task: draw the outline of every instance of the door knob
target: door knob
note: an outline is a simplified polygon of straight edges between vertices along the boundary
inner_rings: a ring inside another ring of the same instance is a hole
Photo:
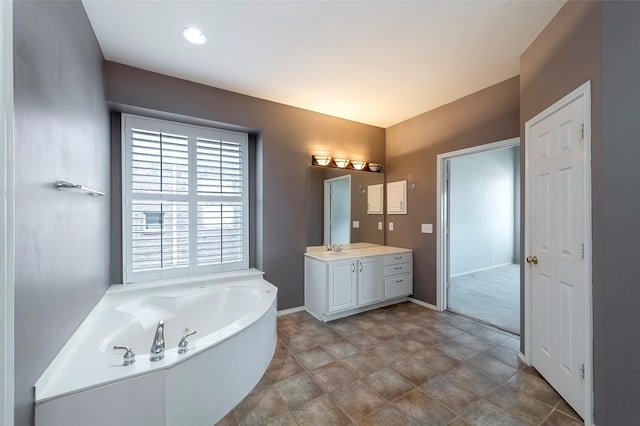
[[[538,264],[538,260],[537,256],[528,256],[526,259],[527,263],[531,264],[532,262],[535,266],[536,265]]]

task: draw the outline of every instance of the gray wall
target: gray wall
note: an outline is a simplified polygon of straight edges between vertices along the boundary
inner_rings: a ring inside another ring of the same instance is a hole
[[[632,2],[603,2],[602,7],[602,132],[597,163],[594,173],[598,194],[594,194],[594,237],[598,228],[598,239],[594,238],[594,286],[596,386],[596,421],[598,425],[639,424],[638,404],[640,367],[638,360],[640,345],[633,330],[640,322],[640,287],[638,283],[638,245],[640,230],[636,223],[640,215],[640,168],[637,163],[640,158],[640,122],[638,115],[640,108],[640,4]]]
[[[95,198],[73,192],[57,192],[52,185],[58,179],[67,179],[109,193],[110,164],[108,114],[103,92],[102,55],[80,2],[33,2],[14,1],[15,149],[16,196],[15,204],[15,424],[22,426],[32,423],[33,385],[39,376],[101,296],[109,284],[109,197]]]
[[[386,231],[385,241],[387,245],[411,248],[414,252],[414,298],[436,305],[436,156],[439,154],[512,138],[519,136],[519,80],[517,76],[505,81],[391,127],[387,129],[386,159],[387,163],[385,174],[388,182],[408,179],[409,184],[415,183],[416,188],[407,190],[408,215],[393,215],[394,231]],[[434,223],[434,234],[421,234],[420,223]]]
[[[251,97],[111,62],[105,62],[106,98],[113,110],[142,110],[147,114],[200,123],[204,120],[242,128],[254,134],[256,139],[257,174],[254,184],[257,210],[256,227],[256,254],[254,264],[265,272],[265,278],[278,287],[278,309],[302,306],[304,302],[303,269],[303,254],[307,245],[308,224],[306,214],[308,201],[307,192],[308,170],[313,153],[326,152],[335,157],[360,158],[384,164],[385,150],[385,129],[378,128]],[[114,257],[120,256],[119,244],[114,244]],[[114,240],[120,235],[120,230],[113,228]],[[118,167],[119,158],[114,158],[114,166]]]
[[[638,76],[640,72],[640,27],[636,24],[640,19],[640,4],[632,2],[572,2],[564,6],[521,58],[521,128],[527,120],[587,80],[592,81],[592,172],[593,318],[595,423],[599,425],[634,424],[638,422],[637,404],[639,368],[637,357],[640,345],[629,333],[629,324],[640,324],[640,312],[637,307],[640,291],[637,282],[637,243],[640,233],[633,223],[640,214],[639,170],[636,163],[640,155],[640,121],[636,118],[640,106],[640,91]]]
[[[514,259],[515,217],[515,197],[514,188],[516,161],[514,154],[519,148],[507,148],[457,157],[450,160],[449,202],[450,230],[450,275],[454,276],[512,263]]]
[[[637,384],[630,385],[631,378],[637,379],[637,363],[611,363],[613,356],[618,353],[626,353],[628,348],[615,344],[605,344],[604,336],[618,328],[639,321],[637,315],[634,321],[624,321],[616,324],[609,315],[615,315],[616,308],[610,309],[613,305],[634,299],[630,295],[617,289],[609,293],[604,290],[614,284],[608,277],[614,270],[604,270],[603,255],[624,256],[625,252],[617,249],[618,244],[612,244],[606,251],[604,241],[604,227],[625,225],[618,217],[611,224],[603,221],[604,170],[603,165],[604,143],[601,131],[602,55],[602,2],[569,1],[555,16],[521,57],[521,101],[521,130],[523,135],[525,122],[587,81],[592,81],[592,217],[594,344],[595,380],[595,422],[599,425],[629,424],[631,417],[626,417],[626,421],[615,422],[610,416],[620,408],[638,410],[623,403],[626,399],[637,395]],[[614,186],[606,189],[615,193],[614,197],[629,196]],[[620,384],[614,383],[610,374],[615,371],[624,381]],[[522,141],[521,165],[524,161],[524,148],[526,141]],[[616,166],[610,163],[608,172],[615,172]],[[612,298],[610,302],[605,302],[605,297]],[[617,412],[624,416],[630,412]],[[624,343],[625,339],[620,339],[617,343]],[[604,307],[612,302],[608,310]],[[618,23],[611,22],[616,28]]]

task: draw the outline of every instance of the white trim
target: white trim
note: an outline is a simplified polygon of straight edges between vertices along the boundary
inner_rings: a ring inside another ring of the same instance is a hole
[[[530,146],[527,142],[531,137],[531,129],[538,123],[582,96],[585,102],[584,115],[584,168],[585,190],[584,198],[585,220],[585,280],[585,408],[585,426],[593,426],[593,328],[592,305],[592,230],[591,207],[591,82],[588,81],[525,123],[525,206],[524,210],[525,218],[525,228],[524,243],[525,253],[531,251],[531,238],[530,234],[531,226],[531,214],[530,209],[532,205],[530,190],[529,175],[531,167],[530,160]],[[526,267],[524,285],[524,322],[525,339],[524,344],[524,362],[531,366],[532,336],[532,316],[531,269]]]
[[[438,311],[441,311],[438,307],[434,305],[417,299],[410,297],[409,296],[408,301],[430,309]]]
[[[436,231],[437,246],[436,255],[436,302],[437,310],[442,311],[447,310],[446,293],[446,274],[447,260],[444,254],[448,252],[446,233],[446,205],[444,205],[443,200],[446,193],[446,174],[444,173],[446,161],[454,158],[477,153],[513,147],[520,145],[520,138],[513,138],[496,142],[463,149],[437,155],[437,187],[436,194],[437,208]]]
[[[282,310],[277,311],[277,316],[281,316],[293,313],[300,312],[305,310],[305,307],[303,306],[298,306],[300,307],[296,307]]]
[[[0,207],[0,232],[3,236],[0,243],[0,414],[0,424],[10,426],[14,420],[14,284],[14,163],[13,121],[14,117],[13,74],[13,5],[12,0],[0,1],[0,21],[2,28],[0,35],[0,127],[2,134],[0,138]]]
[[[481,272],[488,271],[494,269],[501,268],[506,266],[515,265],[519,265],[519,264],[511,262],[507,262],[509,263],[504,263],[491,265],[486,267],[475,269],[467,271],[457,274],[450,274],[450,278],[453,278],[471,274]]]
[[[320,321],[325,322],[331,321],[361,313],[396,304],[405,302],[409,300],[408,297],[399,297],[393,299],[385,300],[380,302],[348,309],[341,311],[333,313],[328,313],[324,314],[319,317],[315,315],[310,311],[306,311],[312,316]]]

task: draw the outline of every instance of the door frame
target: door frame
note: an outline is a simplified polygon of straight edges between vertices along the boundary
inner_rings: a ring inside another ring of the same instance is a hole
[[[14,420],[14,258],[14,154],[13,131],[14,104],[13,87],[13,5],[12,0],[0,1],[0,21],[2,28],[0,35],[0,130],[0,184],[0,206],[4,206],[0,211],[0,234],[4,236],[0,244],[0,390],[0,424],[12,425]]]
[[[585,185],[584,204],[585,221],[584,232],[585,246],[584,250],[585,286],[585,374],[585,410],[587,414],[584,420],[586,426],[593,425],[593,330],[592,299],[592,248],[591,187],[591,82],[588,81],[525,123],[525,156],[524,179],[525,183],[524,196],[524,249],[520,257],[525,258],[531,251],[531,222],[533,203],[531,198],[530,175],[532,171],[530,142],[532,128],[541,121],[552,115],[574,101],[582,97],[585,101],[584,116],[584,181]],[[520,356],[529,366],[532,362],[532,276],[532,267],[524,267],[524,353]]]
[[[448,263],[449,243],[446,231],[449,225],[447,222],[448,218],[447,206],[445,201],[448,195],[448,191],[446,183],[447,175],[445,174],[447,161],[453,158],[495,150],[520,146],[520,137],[509,139],[467,148],[437,155],[437,187],[436,192],[437,196],[436,241],[437,246],[436,253],[436,307],[438,311],[443,311],[447,309],[447,296],[446,283]]]

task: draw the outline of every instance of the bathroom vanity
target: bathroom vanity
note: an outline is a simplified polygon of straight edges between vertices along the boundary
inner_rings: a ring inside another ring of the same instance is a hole
[[[408,249],[362,243],[349,245],[341,251],[331,251],[324,247],[309,247],[305,255],[305,309],[320,321],[328,321],[394,303],[405,301],[407,296],[411,295],[413,287],[412,274],[412,251]]]

